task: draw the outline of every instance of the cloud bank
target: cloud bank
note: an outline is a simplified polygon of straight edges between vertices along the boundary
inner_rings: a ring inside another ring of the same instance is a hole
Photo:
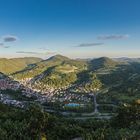
[[[41,52],[37,52],[25,51],[18,51],[15,53],[27,54],[40,55],[47,55],[54,54],[54,52],[43,52],[45,53]]]
[[[9,35],[7,35],[3,37],[3,41],[6,42],[14,42],[18,40],[19,39],[15,36]]]
[[[86,47],[99,46],[105,44],[103,43],[83,43],[76,46],[77,47]]]
[[[113,34],[115,35],[102,35],[97,37],[98,39],[103,40],[110,40],[113,39],[111,40],[115,39],[113,40],[120,39],[124,39],[129,38],[129,35],[125,34],[127,35],[117,35]]]

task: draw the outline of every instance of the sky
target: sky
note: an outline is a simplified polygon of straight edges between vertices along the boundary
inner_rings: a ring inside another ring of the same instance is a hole
[[[64,55],[73,58],[92,58],[104,56],[111,57],[139,57],[140,55],[140,0],[0,0],[0,57],[22,57],[29,56],[47,58],[53,55],[58,54]]]

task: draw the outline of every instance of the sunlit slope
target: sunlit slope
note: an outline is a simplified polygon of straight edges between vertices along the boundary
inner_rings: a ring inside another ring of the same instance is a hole
[[[29,65],[30,64],[36,63],[41,61],[43,59],[32,57],[29,57],[25,58],[14,58],[12,59],[0,58],[0,72],[2,72],[6,74],[10,74],[15,72],[18,71],[22,70],[23,69]]]
[[[29,69],[27,69],[20,71],[12,76],[16,77],[15,78],[19,79],[32,78],[41,74],[46,71],[48,72],[49,71],[53,71],[61,73],[66,73],[80,71],[86,69],[87,69],[87,63],[83,61],[74,60],[61,55],[56,55],[46,60],[44,60],[38,63],[33,67]]]

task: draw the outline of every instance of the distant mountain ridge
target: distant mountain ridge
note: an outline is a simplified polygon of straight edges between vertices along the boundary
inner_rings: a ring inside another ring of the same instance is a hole
[[[136,62],[140,63],[140,58],[133,58],[124,57],[120,58],[116,58],[112,59],[120,62],[126,62],[131,63],[132,62]]]
[[[28,69],[28,68],[22,71],[17,72],[16,75],[17,77],[24,78],[22,77],[28,78],[32,78],[36,76],[41,74],[46,71],[48,72],[48,69],[51,69],[52,72],[61,73],[78,72],[78,71],[94,69],[106,68],[115,67],[117,65],[119,65],[119,62],[113,60],[107,57],[103,57],[86,61],[81,59],[71,59],[65,56],[60,55],[56,55],[44,60],[43,60],[39,62],[33,67],[30,68],[32,69]]]
[[[9,68],[11,72],[11,76],[16,80],[28,80],[30,79],[32,84],[39,82],[40,83],[47,85],[52,85],[50,86],[58,85],[59,87],[73,84],[82,79],[85,80],[87,76],[94,72],[98,72],[98,74],[103,74],[103,78],[105,74],[109,74],[112,70],[116,71],[118,68],[118,71],[122,73],[122,69],[127,70],[131,68],[131,69],[135,69],[137,64],[135,65],[130,65],[129,67],[125,66],[126,64],[121,61],[112,59],[107,57],[102,57],[86,61],[81,59],[72,59],[62,55],[56,55],[44,60],[37,58],[22,58],[9,60],[8,62],[12,62],[6,66],[3,63],[3,67]],[[16,62],[21,62],[17,66],[18,63]],[[0,71],[4,73],[4,72],[0,70]]]

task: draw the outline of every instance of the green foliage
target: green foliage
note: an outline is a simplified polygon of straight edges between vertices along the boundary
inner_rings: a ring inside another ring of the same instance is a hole
[[[7,105],[0,104],[0,138],[3,140],[18,140],[16,139],[25,140],[36,140],[40,139],[55,140],[70,140],[77,137],[81,138],[84,140],[125,140],[123,139],[130,140],[139,140],[139,136],[140,128],[139,130],[140,122],[140,112],[138,104],[132,104],[127,107],[120,107],[118,114],[115,118],[110,121],[111,120],[96,120],[92,119],[84,121],[80,120],[73,120],[65,118],[61,117],[63,116],[58,116],[50,115],[44,112],[40,106],[34,104],[25,110],[21,110],[19,109],[6,106]]]
[[[114,121],[116,126],[121,127],[128,127],[132,125],[134,125],[138,123],[138,120],[140,123],[140,104],[139,104],[135,102],[131,104],[126,104],[120,107],[118,111],[118,115],[115,117],[115,121]]]
[[[77,77],[75,73],[62,74],[56,73],[52,73],[48,75],[41,80],[41,82],[45,83],[44,84],[49,86],[50,87],[57,88],[61,88],[71,85],[69,84],[73,84],[77,79]]]
[[[32,139],[36,140],[40,139],[43,132],[46,127],[48,120],[48,114],[42,111],[40,107],[35,105],[30,107],[26,110],[25,111],[18,109],[9,107],[5,105],[0,104],[0,139],[3,140],[18,140],[16,139],[25,140],[32,140]]]

